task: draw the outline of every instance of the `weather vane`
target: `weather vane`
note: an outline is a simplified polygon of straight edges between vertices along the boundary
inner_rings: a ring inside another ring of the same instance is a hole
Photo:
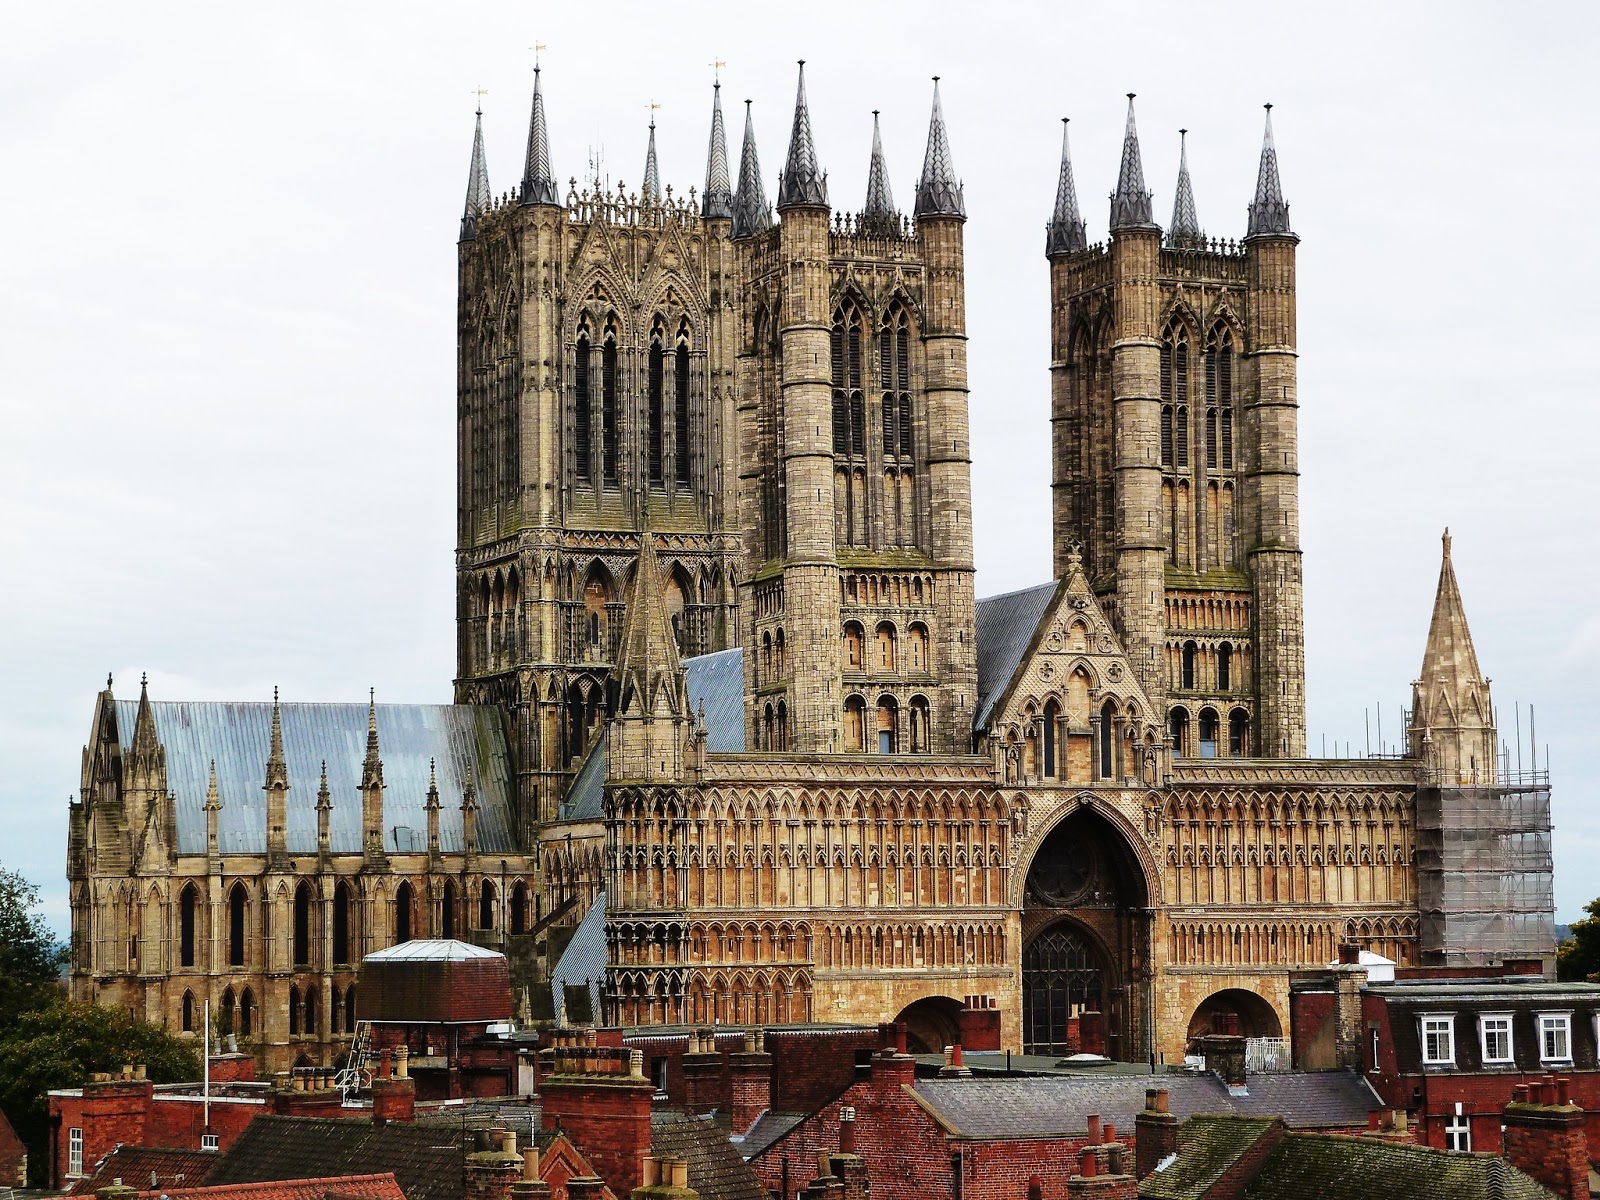
[[[536,43],[531,48],[535,54],[535,63],[536,71],[540,65],[539,54],[548,47],[545,43]]]
[[[488,89],[480,87],[474,89],[473,93],[477,99],[477,110],[479,115],[481,115],[481,96],[488,94]]]
[[[715,82],[720,83],[720,69],[727,64],[724,60],[714,60],[712,64],[714,71],[714,76]]]

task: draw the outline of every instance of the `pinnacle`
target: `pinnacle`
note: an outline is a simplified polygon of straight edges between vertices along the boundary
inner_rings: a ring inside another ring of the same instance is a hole
[[[939,87],[939,78],[935,75],[931,116],[925,158],[916,196],[915,215],[919,218],[935,216],[965,217],[963,188],[956,177],[951,149],[943,115]]]
[[[542,92],[540,66],[534,68],[535,78],[524,174],[521,186],[521,202],[526,205],[559,205],[556,182],[551,165],[550,148]]]
[[[656,126],[653,118],[649,126],[649,136],[646,162],[644,170],[644,181],[641,189],[640,200],[642,204],[650,206],[660,206],[663,195],[658,166],[655,134]]]
[[[280,704],[278,689],[275,685],[271,715],[270,742],[269,755],[267,759],[264,788],[269,789],[288,789],[286,761],[285,760]]]
[[[1146,189],[1134,112],[1135,93],[1129,93],[1126,126],[1117,186],[1111,198],[1110,230],[1157,228],[1153,219],[1152,194]]]
[[[1203,235],[1198,220],[1186,155],[1186,130],[1180,130],[1180,165],[1174,200],[1173,214],[1167,237],[1170,246],[1196,245],[1203,242]]]
[[[1052,257],[1081,251],[1086,248],[1086,225],[1079,208],[1071,159],[1068,129],[1070,118],[1063,118],[1062,153],[1055,204],[1051,220],[1047,226],[1047,256]]]
[[[1289,220],[1289,207],[1283,198],[1271,118],[1272,105],[1267,103],[1263,142],[1254,199],[1250,205],[1247,237],[1260,236],[1293,236]]]
[[[477,112],[464,213],[462,218],[460,240],[465,241],[475,238],[479,221],[493,203],[487,171],[483,137],[481,106]]]
[[[660,567],[649,530],[641,533],[640,548],[625,611],[617,667],[620,698],[618,712],[625,715],[632,713],[653,714],[659,694],[664,696],[672,713],[682,713],[682,664],[667,611]]]
[[[1482,680],[1451,556],[1451,539],[1447,528],[1442,539],[1441,569],[1420,678],[1429,694],[1442,684],[1455,696],[1463,684],[1471,685]]]
[[[733,237],[738,238],[749,236],[769,228],[773,219],[764,193],[751,112],[751,101],[746,100],[746,114],[737,191],[733,203]]]
[[[861,212],[861,216],[883,218],[898,216],[893,200],[881,139],[878,110],[873,110],[873,134],[866,199]]]
[[[702,208],[702,216],[707,219],[732,219],[734,200],[729,171],[724,124],[720,100],[720,82],[714,84],[713,115],[708,147],[707,166]]]
[[[779,211],[789,207],[812,206],[826,207],[828,203],[826,180],[820,168],[811,128],[805,89],[804,63],[800,60],[794,119],[785,170],[780,178],[778,204]]]
[[[378,729],[376,720],[375,689],[370,689],[369,696],[368,730],[361,788],[365,790],[375,787],[383,788],[383,776]]]

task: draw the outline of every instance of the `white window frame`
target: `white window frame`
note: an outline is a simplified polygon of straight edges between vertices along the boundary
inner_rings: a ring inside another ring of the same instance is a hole
[[[83,1176],[84,1145],[83,1129],[79,1127],[71,1127],[69,1131],[68,1160],[68,1174],[72,1176]]]
[[[1423,1065],[1439,1067],[1455,1065],[1455,1013],[1424,1013],[1419,1015],[1419,1038]],[[1434,1032],[1442,1032],[1447,1040],[1447,1054],[1443,1057],[1430,1055],[1429,1049],[1430,1026],[1441,1026]]]
[[[1479,1036],[1482,1061],[1485,1066],[1498,1066],[1513,1065],[1515,1060],[1513,1014],[1509,1012],[1486,1012],[1479,1015]],[[1491,1022],[1498,1024],[1503,1023],[1503,1029],[1496,1029],[1491,1032],[1505,1036],[1506,1053],[1502,1056],[1493,1056],[1490,1052],[1490,1040],[1491,1031],[1489,1027]]]
[[[1447,1118],[1445,1125],[1445,1149],[1450,1152],[1463,1153],[1470,1153],[1472,1149],[1471,1124],[1470,1118],[1458,1111]]]
[[[200,1149],[207,1152],[218,1152],[220,1148],[219,1139],[219,1134],[202,1134]]]
[[[1538,1033],[1538,1046],[1541,1063],[1556,1064],[1565,1064],[1573,1062],[1572,1049],[1572,1013],[1566,1009],[1561,1011],[1541,1011],[1536,1014]],[[1557,1055],[1547,1053],[1547,1034],[1559,1029],[1564,1042],[1565,1053]]]

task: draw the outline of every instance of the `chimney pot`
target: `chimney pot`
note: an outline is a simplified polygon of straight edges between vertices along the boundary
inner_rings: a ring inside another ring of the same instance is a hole
[[[657,1186],[661,1181],[661,1161],[652,1155],[646,1155],[643,1159],[643,1171],[642,1186],[647,1188]]]
[[[963,1046],[958,1042],[953,1045],[951,1049],[951,1065],[956,1068],[960,1068],[964,1066],[963,1052]]]
[[[392,1077],[391,1060],[391,1051],[386,1048],[380,1052],[379,1063],[379,1078],[387,1079]]]
[[[513,1155],[517,1154],[517,1137],[515,1131],[506,1131],[503,1135],[501,1141],[501,1152],[506,1154]]]
[[[1570,1078],[1562,1076],[1557,1079],[1557,1100],[1560,1105],[1565,1106],[1571,1104],[1570,1095],[1570,1090],[1571,1082]]]
[[[1112,1123],[1108,1122],[1103,1125],[1103,1144],[1110,1144],[1116,1141],[1116,1126]]]
[[[666,1164],[670,1177],[669,1184],[675,1188],[688,1188],[688,1172],[687,1161],[679,1156],[667,1160]]]
[[[1087,1129],[1086,1142],[1091,1145],[1100,1143],[1101,1137],[1101,1122],[1098,1114],[1091,1114],[1086,1117]]]
[[[628,1052],[629,1072],[629,1077],[633,1079],[644,1079],[643,1062],[643,1054],[641,1049],[633,1049]]]
[[[1120,1176],[1124,1174],[1124,1147],[1120,1144],[1113,1144],[1110,1149],[1108,1156],[1108,1169],[1111,1174]]]
[[[408,1078],[409,1048],[403,1044],[395,1051],[395,1075],[400,1078]]]
[[[1095,1177],[1097,1173],[1097,1161],[1095,1151],[1090,1147],[1085,1147],[1080,1151],[1079,1162],[1079,1174],[1085,1178]]]
[[[522,1177],[525,1182],[537,1182],[540,1177],[540,1157],[536,1141],[531,1139],[523,1154],[523,1170]]]

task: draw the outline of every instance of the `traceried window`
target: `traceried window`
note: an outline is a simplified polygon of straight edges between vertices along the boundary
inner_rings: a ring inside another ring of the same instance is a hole
[[[614,322],[608,321],[601,353],[601,445],[602,473],[605,484],[614,485],[617,480],[618,456],[618,366],[617,333]]]
[[[1571,1013],[1539,1013],[1538,1018],[1540,1057],[1542,1063],[1563,1063],[1572,1061],[1571,1042]]]
[[[1205,359],[1206,425],[1206,467],[1233,470],[1235,456],[1234,451],[1233,376],[1236,353],[1232,331],[1220,323],[1213,328],[1207,339]]]
[[[1419,1019],[1423,1061],[1424,1065],[1453,1066],[1455,1062],[1454,1043],[1454,1014],[1423,1015]]]
[[[1181,468],[1189,466],[1189,343],[1188,332],[1182,325],[1170,325],[1163,338],[1160,356],[1161,440],[1161,461],[1163,466]]]
[[[1045,704],[1041,720],[1043,771],[1045,777],[1053,778],[1057,776],[1057,748],[1058,728],[1060,717],[1060,705],[1052,699]]]
[[[578,481],[588,483],[591,478],[591,410],[593,400],[591,377],[591,350],[589,329],[586,322],[580,325],[574,356],[574,469]]]
[[[674,355],[674,457],[676,483],[687,486],[691,481],[692,447],[690,397],[691,378],[688,322],[680,321]]]
[[[908,317],[904,309],[896,306],[886,318],[879,332],[879,371],[882,394],[882,443],[885,457],[911,457],[913,448],[912,409],[910,390],[910,337]]]
[[[648,355],[647,382],[647,443],[648,481],[653,487],[663,484],[665,380],[665,355],[659,319],[651,333]]]
[[[865,452],[865,396],[863,390],[862,336],[863,317],[853,302],[847,301],[834,312],[831,340],[833,446],[835,454],[861,458]]]
[[[1509,1013],[1481,1014],[1479,1021],[1481,1052],[1484,1065],[1508,1064],[1514,1061],[1512,1046],[1512,1019]]]

